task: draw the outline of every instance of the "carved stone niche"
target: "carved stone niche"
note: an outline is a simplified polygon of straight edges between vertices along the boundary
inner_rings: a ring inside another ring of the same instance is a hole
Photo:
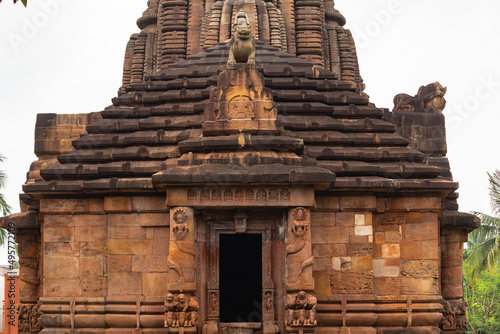
[[[317,302],[316,298],[312,293],[314,289],[314,280],[312,274],[312,266],[314,262],[314,257],[312,251],[310,210],[303,207],[289,208],[288,219],[288,226],[287,245],[286,249],[288,273],[286,285],[287,292],[286,303],[286,327],[288,333],[314,333],[317,322],[316,319],[316,308]]]
[[[194,220],[194,209],[187,207],[173,207],[170,211],[170,237],[168,263],[169,272],[168,276],[167,289],[172,293],[176,292],[183,293],[196,291],[195,266],[196,251],[195,246],[196,236]]]
[[[236,211],[231,213],[211,214],[207,226],[207,235],[206,256],[202,260],[206,264],[199,266],[200,271],[206,270],[206,273],[201,272],[196,275],[201,278],[200,286],[207,286],[204,299],[207,311],[203,328],[203,334],[217,334],[222,333],[233,334],[246,333],[244,334],[262,333],[267,334],[284,333],[284,305],[278,302],[285,295],[284,282],[284,241],[282,237],[282,212],[256,214],[251,212]],[[262,242],[256,247],[262,247],[262,283],[261,296],[262,304],[257,307],[261,310],[262,320],[255,322],[233,322],[222,322],[224,301],[221,297],[221,291],[225,288],[220,286],[221,274],[220,267],[222,263],[220,251],[222,247],[221,240],[225,236],[230,235],[237,238],[248,234],[260,235]],[[282,323],[281,328],[278,327],[278,323]]]

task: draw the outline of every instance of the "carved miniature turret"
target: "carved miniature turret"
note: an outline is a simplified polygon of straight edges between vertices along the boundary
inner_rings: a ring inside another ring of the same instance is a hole
[[[125,92],[125,87],[131,84],[139,83],[144,80],[145,76],[153,74],[157,64],[156,53],[156,38],[158,15],[158,5],[159,0],[148,0],[148,7],[137,21],[137,25],[141,29],[140,33],[131,36],[126,48],[123,72],[122,86],[118,92]]]
[[[335,8],[335,2],[333,1],[325,1],[325,16],[327,25],[331,24],[334,25],[343,26],[346,24],[346,20],[344,16]]]
[[[159,0],[149,0],[148,3],[148,7],[143,13],[141,17],[137,20],[137,24],[140,29],[143,30],[148,27],[156,25],[157,21],[158,13],[158,4]],[[156,27],[153,28],[156,29]]]

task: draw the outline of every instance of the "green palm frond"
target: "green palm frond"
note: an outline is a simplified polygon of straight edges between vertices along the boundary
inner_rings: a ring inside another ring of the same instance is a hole
[[[5,185],[5,180],[8,178],[3,170],[0,170],[0,188],[4,187]],[[6,158],[2,155],[0,153],[0,162],[4,162]]]
[[[11,213],[12,207],[9,205],[7,203],[4,198],[2,194],[0,194],[0,211],[3,215],[4,216],[8,215]]]
[[[481,272],[492,267],[490,266],[499,260],[500,252],[500,239],[496,237],[487,240],[475,247],[468,257],[466,263],[472,266],[472,278],[478,278]]]
[[[467,244],[467,251],[464,251],[464,255],[465,263],[472,267],[472,277],[475,279],[479,277],[481,272],[487,269],[492,268],[500,261],[500,218],[482,213],[478,212],[471,212],[481,219],[481,226],[469,234],[469,241]],[[490,185],[489,192],[492,209],[495,215],[500,216],[500,171],[496,170],[494,174],[487,173]]]
[[[471,213],[482,219],[481,220],[481,226],[477,229],[470,233],[469,234],[469,241],[472,243],[480,243],[490,238],[500,234],[500,218],[495,217],[485,214],[477,212],[473,212]]]
[[[500,171],[496,170],[493,174],[488,173],[489,180],[490,186],[490,199],[492,208],[494,213],[498,215],[500,215]]]
[[[0,228],[0,246],[4,245],[7,239],[8,234],[7,230],[3,229],[4,228]]]
[[[12,209],[7,203],[3,195],[3,194],[0,193],[0,211],[4,216],[10,214]],[[0,189],[4,187],[7,177],[4,171],[0,171]],[[0,162],[3,162],[6,158],[2,155],[0,155]]]
[[[482,225],[495,226],[499,228],[500,228],[500,218],[491,216],[490,215],[474,211],[473,211],[470,213],[477,216],[482,219],[481,223]]]
[[[495,243],[488,255],[488,266],[489,268],[493,268],[496,262],[497,263],[500,259],[500,235],[499,235],[494,239],[495,241]]]
[[[5,182],[7,178],[7,176],[5,172],[6,171],[0,170],[0,188],[3,188],[5,186]]]

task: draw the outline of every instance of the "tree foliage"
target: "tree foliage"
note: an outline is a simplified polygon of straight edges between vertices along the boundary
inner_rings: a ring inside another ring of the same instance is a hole
[[[481,226],[477,229],[469,234],[469,239],[467,247],[464,251],[464,297],[468,303],[467,314],[469,322],[469,326],[468,333],[482,334],[491,333],[500,333],[500,217],[500,182],[500,171],[497,170],[494,174],[488,173],[490,188],[489,192],[492,209],[494,216],[476,212],[473,213],[481,218]]]
[[[3,194],[0,193],[0,211],[3,215],[7,215],[11,213],[11,209],[12,209],[7,203],[3,195]],[[2,189],[5,185],[6,180],[7,178],[5,171],[1,170],[0,171],[0,189]],[[0,162],[4,162],[5,158],[4,156],[0,155]]]
[[[467,314],[469,326],[467,332],[477,334],[500,333],[500,265],[496,264],[492,269],[481,271],[477,278],[473,278],[473,269],[471,265],[464,265],[464,297],[468,303]]]
[[[8,232],[4,228],[0,228],[0,246],[4,245],[6,241],[8,236]]]
[[[481,226],[477,229],[469,234],[469,243],[467,248],[473,250],[463,254],[467,264],[472,266],[472,277],[479,277],[480,273],[488,268],[493,268],[500,260],[500,218],[498,218],[500,215],[500,171],[498,170],[492,174],[488,173],[490,188],[490,199],[493,212],[497,217],[474,211],[474,214],[481,218]]]
[[[8,215],[11,211],[11,207],[9,206],[5,200],[4,196],[0,192],[0,213],[4,215]],[[8,235],[6,230],[2,228],[0,228],[0,245],[3,245],[7,239],[7,235]],[[0,170],[0,189],[4,187],[5,185],[6,178],[6,174],[4,171]],[[6,158],[1,155],[0,156],[0,162],[3,162]]]
[[[20,0],[23,5],[26,7],[27,5],[27,0]],[[16,4],[19,0],[13,0],[14,4]],[[0,4],[2,1],[3,0],[0,0]]]

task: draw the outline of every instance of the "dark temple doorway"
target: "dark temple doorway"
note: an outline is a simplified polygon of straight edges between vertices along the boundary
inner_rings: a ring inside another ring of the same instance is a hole
[[[262,322],[262,234],[220,234],[219,256],[220,322],[228,323],[231,322]]]

